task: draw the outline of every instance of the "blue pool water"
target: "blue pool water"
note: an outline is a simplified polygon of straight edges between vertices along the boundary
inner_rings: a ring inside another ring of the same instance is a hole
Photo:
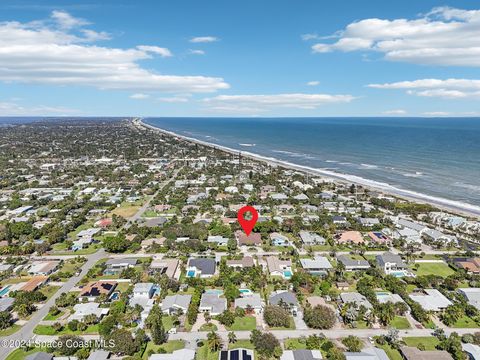
[[[8,293],[10,286],[9,284],[8,286],[6,286],[0,290],[0,297],[3,296]]]
[[[187,273],[187,277],[191,277],[189,278],[195,277],[196,272],[193,270],[189,270]]]
[[[286,278],[290,278],[292,276],[292,272],[288,270],[287,270],[282,273],[284,273],[284,277]]]

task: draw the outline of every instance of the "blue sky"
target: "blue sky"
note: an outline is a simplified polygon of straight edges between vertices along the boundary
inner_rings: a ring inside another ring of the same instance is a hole
[[[315,1],[244,1],[103,1],[98,3],[83,1],[3,1],[0,6],[0,115],[141,116],[479,116],[480,82],[480,6],[471,1]]]

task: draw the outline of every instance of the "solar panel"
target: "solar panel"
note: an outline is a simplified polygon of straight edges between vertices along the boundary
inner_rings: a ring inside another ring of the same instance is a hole
[[[230,360],[239,360],[239,352],[238,350],[234,350],[230,352]]]
[[[251,357],[246,350],[242,350],[242,354],[243,360],[251,360]]]
[[[228,360],[228,351],[221,351],[220,356],[220,360]]]

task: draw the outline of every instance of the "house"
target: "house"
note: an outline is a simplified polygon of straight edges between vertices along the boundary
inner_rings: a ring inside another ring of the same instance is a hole
[[[397,254],[393,254],[392,252],[387,252],[376,256],[376,261],[378,265],[386,275],[393,275],[399,277],[407,275],[407,265],[403,261],[401,257]]]
[[[326,243],[326,239],[319,235],[308,231],[303,231],[302,229],[299,234],[302,241],[305,245],[323,245]]]
[[[321,360],[322,356],[320,350],[285,350],[282,355],[280,359],[281,360]]]
[[[349,226],[350,224],[346,218],[345,216],[335,215],[333,217],[332,215],[332,220],[333,224],[341,226]]]
[[[463,295],[469,304],[480,310],[480,288],[459,288],[458,291],[461,295]]]
[[[343,265],[346,271],[364,270],[370,268],[370,265],[368,261],[362,258],[363,259],[354,259],[347,255],[338,255],[337,257],[337,261]]]
[[[110,354],[110,352],[108,351],[97,349],[96,350],[92,350],[87,360],[106,360],[109,358]]]
[[[426,229],[422,234],[425,239],[438,243],[451,244],[457,244],[457,240],[455,236],[447,235],[435,229]]]
[[[289,246],[290,243],[288,238],[280,233],[274,232],[269,235],[271,241],[271,245],[274,246],[278,246],[285,247]]]
[[[254,351],[250,349],[240,348],[236,348],[238,349],[228,350],[224,350],[220,351],[218,360],[254,360]]]
[[[48,277],[43,275],[39,275],[33,277],[22,286],[19,290],[29,292],[37,290],[40,286],[44,285],[48,281]]]
[[[405,303],[405,302],[401,297],[400,295],[392,293],[381,291],[383,292],[378,292],[376,293],[376,297],[377,301],[381,304],[390,302],[394,304],[399,303]]]
[[[215,243],[219,246],[227,246],[229,239],[221,236],[208,236],[207,241],[208,242]]]
[[[36,352],[25,357],[25,360],[51,360],[53,359],[53,355],[42,351],[38,351],[40,352]]]
[[[135,297],[145,297],[152,298],[155,293],[157,290],[156,285],[150,282],[148,283],[136,283],[134,286],[132,296]]]
[[[226,261],[226,265],[234,268],[249,268],[254,266],[254,261],[252,257],[250,256],[245,256],[240,260],[228,260]]]
[[[462,343],[462,350],[466,353],[467,353],[469,360],[480,360],[480,346],[475,344],[467,343]]]
[[[373,308],[372,304],[367,300],[365,296],[357,292],[345,292],[340,294],[341,301],[345,304],[353,304],[357,309],[361,307],[362,306],[369,310]]]
[[[154,258],[150,264],[149,269],[149,273],[155,273],[166,274],[170,278],[177,278],[178,280],[179,275],[177,272],[179,261],[178,259],[172,259]]]
[[[220,297],[220,293],[210,293],[205,292],[202,295],[199,307],[199,311],[204,312],[209,312],[213,316],[219,315],[227,309],[227,299]]]
[[[16,299],[9,297],[2,297],[4,298],[0,298],[0,312],[6,311],[10,311],[13,306],[14,300]]]
[[[96,350],[92,350],[87,360],[106,360],[109,358],[110,354],[110,352],[108,351],[97,349]]]
[[[298,302],[295,294],[291,292],[279,290],[279,291],[272,293],[269,298],[269,304],[272,305],[277,305],[279,306],[284,305],[288,305],[292,313],[296,314],[298,311]]]
[[[181,349],[179,350],[175,350],[171,353],[158,354],[154,354],[150,355],[149,360],[194,360],[195,358],[195,350],[189,349]]]
[[[364,218],[360,217],[356,219],[358,224],[362,226],[363,227],[372,227],[380,224],[380,223],[379,219],[375,218]]]
[[[331,264],[327,258],[322,256],[316,256],[312,259],[304,258],[300,259],[301,264],[304,270],[308,272],[313,275],[325,275],[333,268]]]
[[[234,304],[235,308],[241,308],[245,310],[247,310],[251,309],[254,313],[259,314],[263,311],[263,303],[260,294],[256,293],[251,293],[247,295],[242,295],[242,297],[235,299]]]
[[[216,264],[215,259],[207,258],[200,258],[196,259],[192,258],[188,260],[186,272],[187,272],[187,277],[199,277],[204,278],[211,277],[215,274],[216,268]]]
[[[271,199],[274,200],[279,201],[283,200],[287,200],[288,198],[289,197],[285,194],[281,193],[272,193],[274,194],[270,194]]]
[[[366,348],[364,349],[360,352],[344,352],[345,358],[347,360],[390,360],[385,351],[382,349],[374,347],[369,347],[371,348]]]
[[[243,232],[239,230],[235,232],[235,237],[237,241],[239,246],[255,246],[260,245],[262,244],[261,235],[260,233],[250,233],[248,236]]]
[[[340,234],[336,237],[337,242],[341,244],[362,244],[365,242],[361,233],[357,231],[347,231]]]
[[[418,303],[424,310],[438,312],[443,311],[447,307],[453,303],[436,289],[426,289],[422,292],[411,294],[409,295],[410,299]]]
[[[28,273],[34,275],[45,275],[43,276],[49,275],[55,271],[58,267],[60,263],[59,261],[37,261],[32,263],[32,264],[29,268]]]
[[[82,288],[79,296],[85,298],[89,301],[94,301],[98,296],[103,295],[109,297],[117,286],[117,282],[115,281],[100,280],[98,281],[89,283],[89,284]]]
[[[446,351],[442,350],[426,351],[427,350],[422,351],[415,347],[400,346],[400,350],[402,357],[406,360],[453,360],[452,356]]]
[[[176,313],[180,311],[185,315],[191,302],[191,295],[185,295],[175,294],[177,295],[166,296],[162,303],[161,308],[163,313],[170,315]]]
[[[268,270],[271,276],[280,276],[286,279],[289,279],[293,275],[291,266],[292,264],[290,260],[280,260],[278,257],[274,256],[268,256],[267,258],[266,256],[266,261]]]
[[[391,239],[386,235],[382,232],[378,231],[372,231],[374,232],[370,232],[367,234],[371,241],[376,243],[379,244],[386,244],[391,242]]]
[[[86,303],[81,303],[77,304],[73,307],[74,313],[68,317],[68,321],[76,320],[81,321],[88,315],[95,315],[99,321],[101,318],[109,313],[109,308],[99,308],[100,303],[90,302]]]
[[[121,273],[125,269],[133,267],[137,264],[138,260],[135,258],[112,258],[110,259],[109,259],[105,262],[106,268],[104,272],[105,275],[113,275]]]
[[[460,258],[454,259],[454,263],[460,268],[462,268],[468,272],[471,273],[476,274],[480,274],[480,257],[476,257],[474,258]]]

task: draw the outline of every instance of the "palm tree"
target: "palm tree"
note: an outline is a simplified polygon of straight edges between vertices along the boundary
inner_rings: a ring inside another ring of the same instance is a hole
[[[229,343],[235,343],[237,340],[237,338],[234,332],[233,331],[228,333],[228,339]]]
[[[210,351],[215,352],[219,350],[222,346],[222,341],[218,334],[214,331],[212,330],[207,336],[207,345]]]

